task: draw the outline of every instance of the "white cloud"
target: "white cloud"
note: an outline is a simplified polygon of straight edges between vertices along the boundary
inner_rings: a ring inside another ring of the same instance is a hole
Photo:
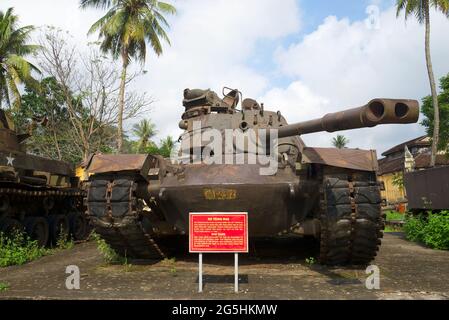
[[[274,41],[299,30],[299,10],[295,0],[283,1],[282,7],[276,0],[219,0],[215,1],[202,0],[175,2],[179,14],[172,21],[170,35],[172,46],[165,46],[165,52],[160,58],[150,57],[147,64],[149,72],[141,87],[151,92],[157,101],[155,110],[151,116],[159,125],[162,135],[175,132],[180,133],[177,127],[182,111],[182,93],[184,88],[210,88],[220,93],[224,85],[241,89],[246,96],[259,96],[269,87],[269,79],[257,70],[250,67],[248,61],[257,55],[256,48],[259,40]]]
[[[302,41],[287,48],[279,48],[276,56],[281,72],[300,81],[313,92],[323,97],[329,101],[325,112],[333,112],[343,108],[353,107],[365,104],[371,99],[377,97],[404,98],[420,99],[430,92],[427,76],[424,53],[424,28],[412,19],[405,23],[403,18],[396,19],[395,8],[391,8],[380,15],[380,29],[369,30],[363,21],[351,22],[347,19],[339,20],[331,15],[312,33],[307,35]],[[405,126],[395,125],[344,132],[350,138],[352,147],[376,148],[382,151],[396,144],[424,133],[423,127],[416,125]],[[436,76],[440,77],[449,71],[449,43],[447,39],[449,20],[440,14],[432,14],[432,54]],[[307,142],[325,146],[330,144],[331,136],[327,134],[305,137]],[[296,115],[291,121],[301,120],[309,115],[307,111]],[[291,96],[290,90],[286,89],[284,95]],[[292,105],[296,102],[292,100]]]
[[[246,97],[260,97],[269,109],[281,110],[289,122],[302,121],[344,108],[362,105],[375,97],[402,97],[419,99],[429,93],[424,54],[424,28],[411,19],[406,24],[402,18],[396,19],[394,7],[381,13],[379,30],[368,30],[364,21],[351,21],[330,16],[313,32],[305,36],[300,42],[284,47],[279,47],[274,57],[280,69],[263,71],[253,65],[269,65],[273,62],[266,59],[271,56],[262,50],[267,43],[272,47],[291,34],[300,35],[300,9],[296,0],[284,0],[280,6],[277,0],[173,0],[179,14],[169,19],[172,26],[169,35],[173,46],[164,45],[164,55],[159,58],[149,54],[145,68],[150,72],[135,84],[138,89],[145,90],[156,99],[153,110],[148,116],[157,124],[160,137],[170,134],[176,136],[181,132],[177,127],[182,111],[182,92],[185,87],[211,88],[219,93],[224,85],[241,89]],[[95,10],[79,10],[79,0],[56,1],[52,0],[2,0],[1,9],[14,6],[22,24],[44,25],[48,24],[69,30],[80,45],[85,45],[88,40],[86,35],[89,27],[103,13]],[[382,151],[395,144],[422,134],[424,130],[418,125],[403,126],[399,125],[344,132],[351,139],[351,147],[376,148]],[[449,43],[447,39],[449,20],[435,13],[432,17],[432,53],[436,76],[440,77],[449,70]],[[329,146],[332,134],[316,134],[304,137],[310,145]],[[284,87],[274,87],[271,78],[274,74],[277,81],[291,81]]]
[[[34,25],[38,27],[46,25],[54,26],[64,30],[68,30],[81,45],[87,44],[87,33],[90,27],[98,18],[98,12],[91,10],[83,10],[79,9],[79,0],[41,0],[37,1],[33,0],[2,0],[0,10],[6,10],[6,8],[13,7],[15,11],[19,16],[19,21],[21,25]]]

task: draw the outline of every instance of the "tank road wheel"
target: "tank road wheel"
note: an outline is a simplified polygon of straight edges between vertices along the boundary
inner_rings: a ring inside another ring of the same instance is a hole
[[[75,240],[85,240],[87,236],[87,229],[88,229],[86,217],[82,214],[77,212],[73,212],[68,215],[68,217],[70,233]]]
[[[49,225],[50,236],[50,240],[52,244],[56,244],[58,240],[61,236],[63,234],[68,235],[69,233],[69,222],[66,215],[60,215],[54,214],[56,215],[50,215],[48,219]]]
[[[25,226],[25,229],[28,235],[31,239],[36,241],[40,247],[44,247],[48,243],[49,235],[49,227],[46,219],[39,217],[27,217],[24,222]]]
[[[25,231],[23,226],[18,220],[10,218],[4,218],[0,224],[0,233],[2,233],[7,236],[11,235],[15,232],[21,232]]]
[[[324,175],[321,193],[321,228],[320,259],[322,263],[332,265],[367,265],[374,259],[377,254],[383,233],[384,224],[381,212],[381,201],[380,190],[374,172],[353,172],[351,173]]]

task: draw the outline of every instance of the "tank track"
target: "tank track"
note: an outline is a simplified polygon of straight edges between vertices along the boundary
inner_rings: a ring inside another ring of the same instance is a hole
[[[35,190],[31,189],[24,189],[19,187],[15,187],[0,187],[0,196],[6,195],[10,196],[31,197],[45,197],[52,196],[59,197],[76,196],[80,197],[84,195],[81,191],[77,190],[57,190],[39,189]]]
[[[82,198],[85,194],[81,191],[77,189],[63,189],[59,190],[55,189],[33,188],[32,186],[27,186],[25,187],[21,185],[12,184],[10,185],[4,185],[0,187],[0,197],[5,197],[11,202],[17,201],[23,203],[32,203],[48,198],[58,199],[70,197],[74,199],[78,198],[81,204]],[[9,214],[7,211],[0,210],[0,221]]]
[[[350,173],[340,173],[324,174],[321,190],[321,200],[320,204],[321,218],[321,228],[320,259],[321,263],[331,265],[367,265],[375,258],[383,237],[384,221],[381,211],[381,202],[380,189],[374,173],[364,172],[354,172]]]
[[[138,198],[135,193],[138,184],[132,178],[126,179],[119,179],[109,180],[98,178],[90,182],[86,202],[89,217],[94,229],[106,242],[115,251],[120,255],[127,258],[151,260],[158,260],[166,257],[165,252],[152,236],[152,232],[151,228],[145,227],[143,221],[145,214],[143,200]]]

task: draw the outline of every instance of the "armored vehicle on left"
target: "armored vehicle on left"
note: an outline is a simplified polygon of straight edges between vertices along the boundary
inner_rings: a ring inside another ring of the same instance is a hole
[[[7,236],[17,230],[24,231],[41,246],[55,243],[62,233],[69,235],[76,240],[83,240],[87,235],[88,223],[83,211],[83,192],[80,188],[79,181],[75,174],[74,169],[69,163],[43,158],[26,153],[24,142],[31,134],[18,134],[15,130],[14,125],[9,116],[4,110],[0,110],[0,232]]]

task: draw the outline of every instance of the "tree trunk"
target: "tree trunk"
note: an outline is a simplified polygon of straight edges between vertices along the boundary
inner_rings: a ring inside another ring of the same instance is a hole
[[[433,101],[434,115],[434,126],[432,142],[431,155],[430,167],[434,167],[436,162],[436,157],[438,150],[439,136],[440,120],[439,113],[438,96],[435,81],[432,64],[430,50],[430,6],[428,1],[426,1],[425,14],[425,46],[426,60],[429,80],[431,88],[431,92]]]
[[[118,124],[117,137],[117,145],[118,153],[121,153],[123,148],[123,118],[125,99],[125,91],[126,81],[128,62],[128,56],[127,51],[125,48],[122,52],[123,65],[122,70],[120,87],[119,96]]]

